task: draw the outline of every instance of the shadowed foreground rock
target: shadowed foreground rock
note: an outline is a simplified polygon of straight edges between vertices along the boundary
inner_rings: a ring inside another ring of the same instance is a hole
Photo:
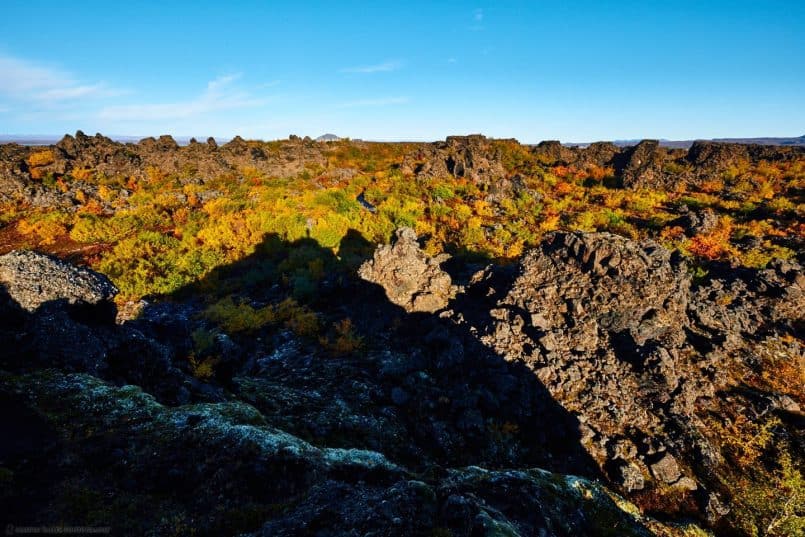
[[[61,466],[58,476],[87,471],[96,491],[129,490],[128,502],[148,507],[133,518],[118,518],[117,523],[136,533],[146,529],[157,534],[175,531],[192,518],[211,535],[220,534],[241,517],[269,516],[273,519],[257,535],[298,535],[301,529],[316,535],[430,535],[435,527],[460,535],[579,535],[651,535],[642,519],[621,509],[603,488],[586,480],[537,470],[491,472],[477,467],[451,470],[443,481],[423,480],[376,453],[366,450],[318,448],[297,437],[267,425],[262,415],[254,407],[236,402],[165,407],[134,386],[112,387],[88,375],[66,375],[52,369],[16,377],[0,374],[0,395],[5,404],[35,412],[36,417],[6,433],[34,434],[51,440],[26,453],[3,452],[5,463],[23,456],[34,462],[45,456]],[[39,477],[28,483],[28,494],[43,494]],[[111,512],[123,512],[128,506],[119,499],[107,506]],[[48,508],[62,510],[63,504],[40,505],[45,522]],[[64,502],[72,499],[57,497],[50,501]],[[23,467],[21,472],[33,472],[34,468]]]
[[[803,277],[799,264],[775,262],[768,269],[725,272],[695,284],[684,260],[651,241],[635,241],[606,233],[552,233],[515,263],[481,270],[459,291],[439,265],[443,258],[423,254],[411,229],[401,229],[359,269],[363,279],[339,295],[326,295],[359,326],[378,327],[366,350],[339,356],[282,328],[241,335],[218,332],[209,343],[221,370],[199,379],[192,338],[205,324],[190,302],[167,301],[151,307],[138,319],[115,325],[99,313],[114,293],[103,276],[33,253],[7,255],[22,285],[0,293],[0,439],[0,515],[19,524],[70,522],[114,526],[122,534],[277,535],[568,535],[695,535],[696,527],[654,521],[620,498],[671,498],[673,520],[716,525],[729,511],[729,489],[719,479],[724,456],[702,420],[709,415],[728,416],[757,406],[759,412],[802,415],[795,400],[749,392],[740,383],[759,352],[803,353],[795,334],[802,325]],[[46,275],[58,275],[70,285],[36,289],[34,283]],[[798,441],[796,427],[789,426],[791,442]]]

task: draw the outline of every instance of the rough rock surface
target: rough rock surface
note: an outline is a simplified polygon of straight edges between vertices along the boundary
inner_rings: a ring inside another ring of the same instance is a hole
[[[11,297],[27,310],[32,311],[48,301],[65,300],[71,304],[90,304],[94,305],[109,301],[117,294],[118,290],[107,277],[92,270],[72,265],[52,256],[30,251],[13,251],[0,257],[0,281],[6,288]]]
[[[689,209],[683,205],[684,214],[670,223],[673,225],[681,227],[688,236],[693,236],[699,234],[705,234],[714,230],[718,224],[718,215],[710,208],[706,208],[701,210],[695,211]]]
[[[450,276],[440,268],[440,264],[447,260],[448,256],[444,254],[434,257],[428,256],[420,249],[415,232],[408,227],[397,230],[391,244],[383,246],[377,249],[372,259],[365,262],[359,269],[359,277],[382,286],[391,302],[402,307],[408,312],[433,312],[446,307],[453,290]]]
[[[685,529],[642,518],[612,492],[613,488],[635,500],[659,491],[686,507],[681,519],[716,522],[730,511],[714,472],[723,457],[700,421],[703,411],[719,417],[757,405],[760,412],[801,413],[795,400],[755,392],[756,404],[740,393],[740,374],[764,353],[803,353],[796,336],[802,330],[805,277],[797,262],[774,262],[765,271],[712,266],[707,280],[694,283],[683,260],[650,241],[639,242],[604,233],[553,233],[517,263],[490,267],[476,274],[462,293],[453,288],[438,262],[420,251],[413,230],[403,229],[360,270],[379,286],[351,279],[324,297],[371,337],[365,350],[345,357],[326,354],[319,345],[277,327],[246,336],[216,331],[208,344],[217,364],[211,377],[198,378],[195,334],[208,328],[193,301],[146,303],[137,319],[117,325],[86,312],[103,308],[104,300],[75,308],[65,299],[47,301],[33,311],[25,310],[0,284],[0,408],[0,467],[0,505],[16,513],[19,523],[53,523],[68,519],[114,525],[123,534],[183,534],[204,527],[200,534],[294,535],[303,532],[325,535],[682,535]],[[435,309],[435,316],[416,309],[417,296]]]
[[[658,140],[643,140],[637,145],[628,149],[625,155],[625,164],[621,173],[624,187],[633,189],[640,188],[665,189],[672,190],[674,177],[664,172],[664,165],[667,153],[664,149],[660,149]]]
[[[15,419],[0,421],[0,429],[9,440],[2,449],[3,464],[13,468],[10,487],[0,487],[0,501],[22,522],[58,523],[65,513],[109,525],[126,534],[179,533],[199,523],[206,534],[298,535],[303,530],[325,535],[430,535],[439,530],[454,535],[552,535],[605,534],[615,527],[618,535],[650,536],[653,521],[639,516],[602,486],[589,480],[535,469],[493,472],[476,466],[451,468],[445,475],[421,476],[373,450],[319,446],[271,424],[271,415],[249,404],[235,401],[165,406],[134,385],[113,386],[92,376],[49,369],[13,375],[0,370],[0,401]],[[25,483],[24,490],[13,488],[18,480]],[[126,516],[135,505],[137,516]]]
[[[471,135],[469,136],[449,136],[446,141],[429,144],[423,144],[415,151],[405,156],[401,168],[402,172],[407,175],[412,175],[419,180],[425,180],[442,177],[465,178],[483,187],[491,189],[501,187],[498,183],[508,175],[501,161],[500,151],[493,146],[492,141],[481,135]]]
[[[705,286],[694,286],[682,259],[650,241],[637,242],[607,233],[555,233],[549,234],[539,248],[526,254],[511,276],[493,268],[477,274],[467,291],[469,297],[493,297],[494,303],[488,313],[472,311],[473,300],[454,304],[453,318],[460,324],[469,324],[492,349],[509,360],[524,362],[531,368],[557,401],[580,418],[584,445],[606,473],[627,490],[642,489],[651,476],[665,484],[692,491],[707,474],[697,474],[695,461],[708,460],[715,465],[718,457],[697,428],[696,407],[722,404],[718,393],[728,385],[727,371],[737,371],[758,352],[758,342],[777,334],[794,334],[802,323],[803,279],[801,267],[794,264],[777,265],[755,275],[743,274],[715,278]]]

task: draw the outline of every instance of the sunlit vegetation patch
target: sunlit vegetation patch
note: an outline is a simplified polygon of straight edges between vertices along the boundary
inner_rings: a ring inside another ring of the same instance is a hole
[[[28,245],[47,249],[68,238],[81,245],[105,245],[105,251],[93,263],[113,278],[122,290],[121,301],[170,293],[208,276],[215,268],[250,257],[268,234],[290,243],[307,238],[338,256],[342,239],[352,232],[371,245],[386,241],[396,226],[413,226],[430,254],[440,251],[499,260],[514,259],[552,230],[605,231],[632,238],[653,238],[700,263],[722,262],[762,269],[775,259],[791,259],[795,253],[791,240],[805,238],[803,191],[805,187],[805,163],[799,161],[751,165],[745,161],[687,191],[665,192],[617,188],[613,170],[592,165],[582,168],[543,163],[524,146],[508,140],[492,141],[492,149],[509,175],[520,181],[515,196],[491,196],[488,186],[451,176],[422,180],[402,175],[401,165],[413,144],[354,143],[347,140],[328,144],[325,166],[313,164],[294,177],[266,177],[256,168],[245,166],[236,173],[206,178],[202,184],[184,181],[184,176],[149,167],[142,178],[105,176],[83,166],[58,177],[46,170],[55,159],[49,149],[31,153],[26,162],[50,188],[75,192],[74,207],[46,212],[16,207],[3,211],[2,222],[12,223]],[[682,204],[693,210],[712,209],[719,215],[717,228],[690,237],[674,221]],[[299,298],[314,290],[322,269],[314,263],[282,275]]]

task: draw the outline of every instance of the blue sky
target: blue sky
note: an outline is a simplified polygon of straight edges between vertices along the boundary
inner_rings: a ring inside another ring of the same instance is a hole
[[[755,136],[797,136],[805,134],[805,2],[754,0],[645,1],[417,2],[315,2],[221,1],[55,2],[4,0],[0,22],[0,134],[59,134],[78,130],[119,135],[233,136],[274,139],[294,134],[316,136],[327,131],[355,138],[386,140],[435,140],[450,134],[480,133],[532,142],[547,139],[578,141],[658,137],[674,139]]]

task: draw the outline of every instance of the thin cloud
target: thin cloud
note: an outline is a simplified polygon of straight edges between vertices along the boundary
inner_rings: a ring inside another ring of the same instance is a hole
[[[230,74],[210,81],[203,92],[195,98],[184,101],[169,103],[134,104],[104,107],[99,113],[99,118],[106,120],[121,121],[146,121],[172,119],[184,119],[218,111],[257,107],[262,106],[267,102],[267,98],[255,98],[250,92],[237,88],[235,82],[242,76],[238,74]]]
[[[63,70],[34,63],[23,59],[0,55],[0,95],[14,100],[30,102],[36,102],[42,105],[56,105],[83,99],[107,97],[123,94],[122,90],[111,88],[103,82],[88,83],[77,80],[75,76]]]
[[[483,23],[485,18],[484,9],[479,8],[472,11],[472,23],[469,27],[469,31],[481,31],[485,29]]]
[[[402,67],[402,62],[395,60],[390,60],[378,64],[362,66],[350,67],[339,70],[344,73],[357,73],[366,74],[396,71]]]
[[[404,104],[410,102],[410,98],[402,96],[400,97],[393,97],[369,99],[358,100],[340,104],[338,108],[372,107],[384,106]]]

